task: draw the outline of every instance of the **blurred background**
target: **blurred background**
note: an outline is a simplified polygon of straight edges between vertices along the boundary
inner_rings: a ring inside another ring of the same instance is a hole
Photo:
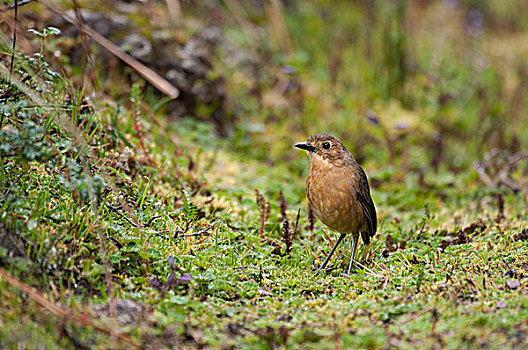
[[[528,2],[521,0],[492,1],[452,0],[334,1],[238,1],[145,0],[141,1],[64,1],[20,4],[18,27],[40,29],[50,26],[60,29],[62,35],[48,38],[42,53],[51,61],[52,68],[67,74],[77,88],[82,86],[93,101],[128,99],[131,84],[138,83],[149,105],[172,124],[170,128],[191,138],[187,141],[210,146],[220,138],[227,140],[222,147],[240,156],[271,164],[300,158],[290,145],[317,132],[333,133],[346,144],[358,160],[368,168],[384,170],[386,177],[415,171],[420,176],[441,170],[454,173],[471,169],[478,170],[485,185],[504,185],[518,192],[522,185],[495,176],[517,158],[527,142]],[[171,100],[145,80],[136,70],[99,45],[88,35],[80,35],[79,23],[71,24],[67,18],[79,19],[165,79],[180,91],[179,97]],[[21,30],[17,37],[19,47],[27,48],[36,41],[30,32]],[[287,167],[299,173],[305,163],[291,162]],[[8,36],[10,21],[3,22],[4,35]],[[56,5],[65,12],[53,11]]]

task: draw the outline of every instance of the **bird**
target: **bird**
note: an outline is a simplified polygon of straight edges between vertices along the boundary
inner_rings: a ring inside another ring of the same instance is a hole
[[[341,234],[316,274],[319,275],[325,268],[338,246],[348,233],[353,237],[353,248],[348,270],[350,276],[360,233],[365,246],[369,244],[377,229],[377,218],[376,209],[371,196],[368,178],[364,170],[357,162],[340,140],[328,134],[312,134],[307,142],[297,143],[294,147],[307,151],[311,165],[306,182],[306,192],[309,204],[317,218],[332,230],[336,231]]]

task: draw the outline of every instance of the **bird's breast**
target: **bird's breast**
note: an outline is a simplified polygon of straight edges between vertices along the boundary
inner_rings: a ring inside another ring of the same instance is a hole
[[[358,177],[351,167],[328,167],[323,164],[321,166],[311,167],[307,180],[307,197],[314,213],[323,223],[332,229],[342,233],[358,232],[360,220],[361,210],[360,205],[357,199],[357,186]]]

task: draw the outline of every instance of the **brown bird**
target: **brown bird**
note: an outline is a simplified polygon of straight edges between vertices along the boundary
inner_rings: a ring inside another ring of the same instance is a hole
[[[348,271],[350,275],[360,232],[365,245],[369,243],[377,229],[377,217],[375,207],[371,197],[368,180],[364,171],[344,145],[335,137],[325,134],[313,134],[306,143],[296,143],[295,147],[308,151],[311,166],[306,183],[306,191],[310,206],[315,214],[325,225],[341,234],[325,260],[317,272],[317,276],[325,268],[332,255],[347,233],[351,233],[353,237],[353,249]]]

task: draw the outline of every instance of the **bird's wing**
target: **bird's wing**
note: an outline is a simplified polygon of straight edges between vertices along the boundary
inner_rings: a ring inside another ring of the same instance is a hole
[[[359,188],[357,192],[357,198],[361,205],[364,214],[367,219],[367,224],[368,232],[362,232],[362,237],[365,244],[369,244],[371,236],[372,238],[376,232],[377,228],[377,216],[375,207],[370,194],[370,190],[368,180],[366,175],[363,169],[358,165],[359,181]]]

